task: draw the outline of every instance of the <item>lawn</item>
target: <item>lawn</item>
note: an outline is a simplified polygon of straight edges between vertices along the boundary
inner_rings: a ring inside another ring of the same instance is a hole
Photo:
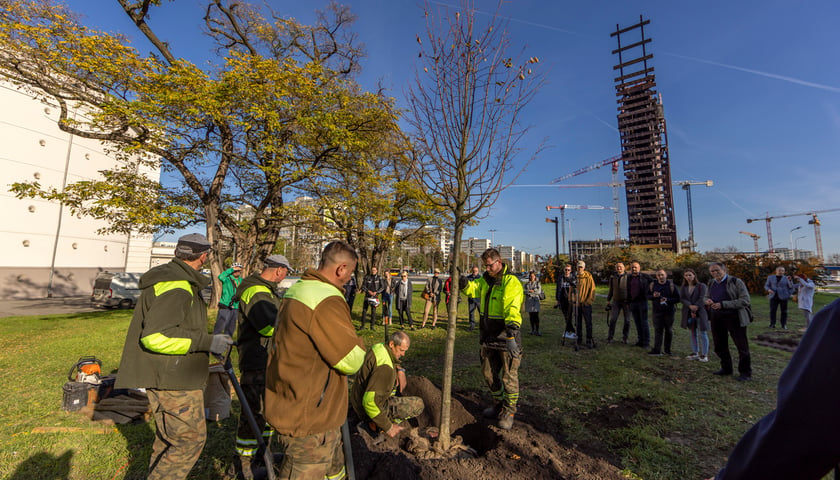
[[[522,417],[538,422],[538,427],[591,455],[606,457],[626,471],[628,478],[659,479],[698,479],[712,476],[739,437],[774,406],[777,379],[792,354],[751,343],[755,380],[744,384],[710,375],[718,366],[714,355],[708,364],[683,359],[690,352],[687,332],[676,327],[672,357],[649,357],[642,349],[621,343],[606,345],[606,317],[602,286],[594,310],[594,328],[598,349],[575,352],[569,343],[561,346],[562,321],[559,311],[550,308],[554,286],[546,286],[548,296],[541,314],[543,337],[530,336],[527,318],[523,323],[524,356],[520,372]],[[131,311],[105,311],[73,315],[23,316],[0,319],[0,368],[4,393],[0,398],[1,417],[0,478],[22,479],[49,478],[87,479],[143,478],[153,439],[153,427],[148,424],[106,427],[61,409],[62,389],[68,370],[80,356],[94,355],[102,360],[104,373],[117,369]],[[233,458],[234,417],[208,425],[208,444],[190,476],[195,479],[223,479]],[[453,390],[486,392],[478,370],[478,333],[466,330],[466,302],[462,302],[458,325]],[[404,363],[410,374],[423,375],[440,385],[445,328],[411,331],[413,343]],[[751,340],[758,334],[796,335],[805,324],[795,305],[791,305],[791,331],[768,329],[768,304],[762,296],[752,298],[756,322],[748,329]],[[375,330],[360,332],[368,346],[384,337],[381,325]],[[815,302],[817,309],[831,302],[836,296],[818,293]],[[423,302],[415,292],[414,319],[420,324]],[[358,326],[361,299],[357,299],[353,319]],[[631,344],[636,335],[631,329]]]

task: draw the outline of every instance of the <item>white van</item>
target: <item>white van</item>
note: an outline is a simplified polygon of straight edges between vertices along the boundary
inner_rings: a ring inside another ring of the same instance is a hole
[[[93,292],[91,296],[91,301],[99,307],[110,308],[118,307],[121,308],[133,308],[136,304],[141,292],[140,293],[139,281],[142,273],[106,272],[99,272],[94,281]]]

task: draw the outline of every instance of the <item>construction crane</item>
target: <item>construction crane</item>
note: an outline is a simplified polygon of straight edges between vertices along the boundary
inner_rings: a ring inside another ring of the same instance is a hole
[[[612,209],[614,213],[614,226],[616,247],[620,242],[620,204],[618,186],[623,185],[617,181],[618,166],[622,159],[623,155],[617,155],[574,171],[555,179],[550,183],[555,184],[593,170],[599,169],[610,164],[611,166],[612,181],[610,185],[613,187],[613,205]]]
[[[704,185],[707,187],[712,187],[714,183],[711,179],[706,181],[677,181],[672,184],[681,186],[686,191],[689,229],[689,250],[693,251],[695,243],[694,240],[694,231],[692,207],[691,194],[691,185]]]
[[[546,206],[546,210],[549,211],[552,209],[558,209],[561,211],[562,239],[564,246],[564,251],[566,246],[565,227],[565,209],[586,210],[615,210],[615,207],[609,207],[597,205],[577,205],[563,204],[565,205],[553,206]],[[616,245],[620,244],[620,233],[617,227],[615,232],[616,238]]]
[[[817,216],[818,213],[824,213],[840,211],[840,208],[818,210],[792,214],[769,216],[769,214],[763,218],[749,219],[745,220],[749,223],[762,220],[766,222],[766,226],[769,246],[768,252],[771,256],[775,254],[773,246],[772,238],[771,221],[774,219],[804,215],[813,217],[808,223],[814,225],[817,256],[819,262],[823,263],[823,250],[820,229],[820,222]]]
[[[759,235],[749,232],[743,231],[738,232],[749,236],[753,239],[754,244],[754,248],[756,257],[758,257],[759,253],[759,244],[758,240],[761,238]]]
[[[691,181],[686,180],[682,181],[676,181],[672,182],[673,185],[680,186],[686,191],[689,229],[689,247],[692,252],[695,244],[694,239],[693,213],[692,209],[691,190],[691,185],[703,185],[707,187],[711,187],[715,184],[712,180],[700,181]],[[614,202],[616,206],[616,213],[618,212],[617,208],[618,200],[616,187],[620,187],[624,186],[624,182],[617,182],[613,177],[613,182],[605,183],[584,184],[570,185],[557,185],[558,188],[574,188],[597,187],[606,186],[614,188]]]

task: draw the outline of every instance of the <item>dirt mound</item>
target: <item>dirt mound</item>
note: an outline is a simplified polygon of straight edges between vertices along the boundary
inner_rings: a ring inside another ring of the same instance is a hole
[[[803,334],[802,332],[791,332],[783,330],[777,332],[757,334],[755,343],[759,345],[766,346],[790,352],[794,352],[798,346]]]
[[[508,431],[497,428],[494,422],[483,419],[480,413],[485,403],[476,393],[454,394],[451,405],[451,429],[454,445],[462,445],[436,459],[430,459],[428,452],[434,450],[437,440],[434,436],[440,413],[441,391],[425,377],[410,377],[406,395],[420,396],[426,404],[426,412],[411,422],[413,428],[396,438],[375,445],[373,438],[352,428],[351,440],[357,479],[460,479],[465,478],[540,479],[590,479],[607,480],[624,478],[616,468],[604,459],[594,458],[578,450],[561,445],[553,434],[541,431],[539,419],[525,413],[517,416],[513,429]],[[358,423],[351,410],[351,425]]]

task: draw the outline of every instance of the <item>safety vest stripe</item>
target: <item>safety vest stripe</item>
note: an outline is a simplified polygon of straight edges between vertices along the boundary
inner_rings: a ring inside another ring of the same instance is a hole
[[[353,374],[358,371],[364,361],[365,351],[360,347],[357,344],[350,352],[335,365],[333,367],[341,373],[347,375]]]
[[[373,344],[372,348],[376,362],[376,366],[386,365],[393,368],[393,362],[391,361],[391,357],[387,350],[387,348],[384,343],[378,343],[374,345]]]
[[[141,343],[146,349],[157,353],[169,355],[184,355],[189,352],[192,340],[188,338],[171,338],[159,333],[154,333],[141,338]]]
[[[365,412],[369,418],[374,418],[380,415],[381,411],[375,402],[375,391],[366,391],[363,395],[362,401]]]
[[[339,480],[345,478],[346,474],[346,471],[345,466],[342,466],[341,470],[337,473],[333,475],[325,475],[325,479],[328,480]]]
[[[309,308],[313,310],[323,301],[327,298],[334,296],[339,297],[343,299],[343,296],[338,288],[333,285],[317,280],[299,280],[288,289],[284,295],[284,299],[291,299],[299,301]]]
[[[273,335],[274,331],[275,330],[273,325],[269,325],[258,331],[259,334],[264,337],[270,337]]]
[[[192,297],[193,293],[189,282],[185,280],[179,280],[177,281],[167,281],[159,282],[154,285],[155,296],[160,296],[169,291],[176,289],[182,289],[189,293]]]
[[[253,285],[245,290],[239,299],[244,303],[249,303],[253,296],[259,293],[266,293],[273,297],[271,290],[267,286],[261,285]]]

